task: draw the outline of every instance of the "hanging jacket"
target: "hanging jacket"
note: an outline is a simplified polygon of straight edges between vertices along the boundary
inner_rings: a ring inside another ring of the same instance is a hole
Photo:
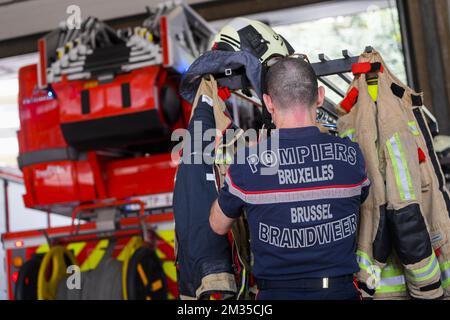
[[[362,54],[358,64],[354,65],[353,71],[356,76],[346,97],[339,107],[342,114],[338,126],[343,136],[348,136],[358,142],[366,158],[369,176],[372,182],[371,194],[362,209],[358,246],[358,258],[361,270],[358,275],[358,279],[363,289],[378,298],[397,298],[404,297],[406,293],[415,298],[422,299],[434,299],[442,296],[441,269],[445,270],[447,257],[446,248],[449,218],[445,198],[446,190],[440,184],[432,163],[433,153],[427,145],[424,134],[417,123],[420,112],[412,106],[411,92],[392,75],[377,52]],[[404,90],[405,95],[399,96],[400,87]],[[370,117],[370,122],[360,122]]]
[[[241,137],[242,131],[234,126],[225,106],[224,99],[220,98],[217,82],[212,75],[234,75],[237,70],[244,70],[245,77],[261,99],[261,90],[262,68],[258,59],[246,52],[234,52],[212,51],[204,54],[193,63],[182,79],[180,93],[185,99],[193,104],[192,116],[188,130],[192,139],[190,144],[194,146],[195,121],[202,121],[201,132],[196,133],[199,138],[209,129],[217,129],[218,134],[209,141],[196,142],[202,146],[200,152],[187,154],[187,149],[183,149],[183,158],[193,160],[197,157],[201,157],[210,143],[214,142],[213,154],[214,164],[190,164],[181,162],[177,171],[174,196],[175,233],[176,231],[178,284],[181,299],[202,299],[218,292],[226,297],[242,295],[242,290],[248,283],[248,275],[250,271],[250,256],[248,242],[248,233],[244,219],[239,220],[234,226],[232,231],[233,239],[231,247],[227,237],[218,236],[212,230],[209,223],[210,208],[217,197],[227,171],[228,166],[235,152],[234,147],[236,141]],[[220,139],[227,129],[235,129],[237,134],[229,142]],[[242,268],[239,273],[246,279],[240,281],[240,291],[237,287],[234,267]],[[236,256],[237,261],[231,261]],[[232,256],[232,251],[237,253]]]
[[[190,141],[184,141],[184,147],[182,151],[181,162],[177,170],[174,193],[174,210],[176,239],[177,281],[181,299],[203,299],[212,294],[222,294],[226,296],[234,296],[237,291],[232,265],[231,252],[227,237],[220,236],[214,233],[209,224],[209,217],[210,209],[218,194],[213,166],[205,163],[203,158],[205,150],[210,143],[214,143],[214,135],[208,142],[202,139],[206,131],[216,127],[213,105],[218,105],[212,103],[213,92],[206,82],[203,82],[198,91],[198,97],[193,105],[192,117],[188,129],[190,136]],[[193,148],[197,145],[201,147],[197,150]],[[188,149],[186,142],[190,142]]]
[[[360,222],[358,236],[358,249],[357,253],[359,265],[361,270],[358,274],[358,280],[361,286],[370,294],[374,295],[373,286],[370,282],[374,277],[372,265],[376,265],[380,268],[384,267],[387,261],[382,259],[373,262],[373,244],[376,234],[373,225],[383,225],[382,220],[385,216],[386,206],[386,197],[384,183],[384,179],[379,169],[380,165],[378,149],[378,134],[376,114],[376,110],[373,103],[356,103],[362,101],[368,101],[370,98],[368,90],[358,90],[358,87],[365,87],[365,74],[354,81],[348,93],[346,98],[341,104],[340,110],[342,114],[349,113],[340,117],[338,123],[338,127],[341,137],[347,137],[354,142],[358,142],[366,161],[366,167],[368,175],[372,185],[367,199],[361,208],[360,215]]]
[[[422,110],[423,104],[423,99],[422,95],[405,86],[397,79],[391,75],[392,82],[391,87],[392,93],[397,97],[402,100],[405,113],[408,117],[408,126],[416,141],[420,166],[420,173],[422,185],[422,205],[424,216],[428,226],[431,238],[433,250],[438,259],[441,273],[441,284],[447,298],[450,296],[450,238],[450,221],[449,217],[450,207],[450,200],[444,175],[434,148],[432,135],[428,123]]]

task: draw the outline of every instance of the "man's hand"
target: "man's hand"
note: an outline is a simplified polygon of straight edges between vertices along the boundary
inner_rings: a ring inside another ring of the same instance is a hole
[[[211,229],[217,234],[223,236],[227,234],[230,231],[235,220],[227,217],[223,212],[219,205],[217,199],[213,204],[211,208],[210,215],[210,220],[209,218]]]

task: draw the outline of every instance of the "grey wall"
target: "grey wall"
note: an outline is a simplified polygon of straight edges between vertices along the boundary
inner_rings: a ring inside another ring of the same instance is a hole
[[[141,13],[145,13],[145,6],[152,6],[165,1],[157,0],[129,0],[127,1],[119,0],[33,0],[31,1],[23,1],[3,6],[0,0],[0,41],[17,37],[39,33],[54,29],[60,22],[65,20],[68,16],[66,10],[69,5],[76,4],[81,8],[81,17],[94,16],[104,20],[133,15]],[[186,3],[191,4],[212,1],[210,0],[187,0]]]

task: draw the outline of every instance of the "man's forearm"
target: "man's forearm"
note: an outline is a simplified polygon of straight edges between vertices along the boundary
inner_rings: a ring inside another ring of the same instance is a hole
[[[235,220],[233,219],[228,218],[223,212],[220,207],[217,200],[212,205],[211,209],[210,216],[209,222],[210,220],[210,225],[212,229],[216,234],[221,235],[225,235],[230,231]]]

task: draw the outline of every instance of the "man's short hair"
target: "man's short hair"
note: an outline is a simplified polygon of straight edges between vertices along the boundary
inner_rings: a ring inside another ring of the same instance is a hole
[[[284,58],[279,61],[269,69],[266,80],[267,88],[267,92],[277,106],[284,109],[299,106],[312,107],[318,99],[318,81],[312,66],[306,61],[296,58],[289,58]]]

